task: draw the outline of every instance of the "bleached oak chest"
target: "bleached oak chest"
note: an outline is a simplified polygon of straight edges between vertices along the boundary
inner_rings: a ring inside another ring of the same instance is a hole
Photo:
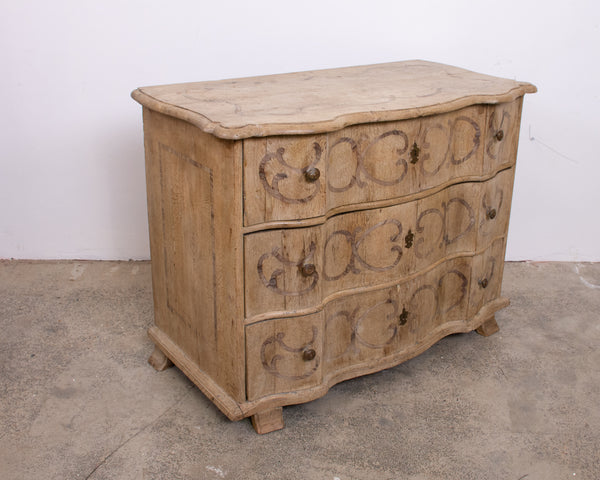
[[[131,94],[143,107],[155,323],[148,333],[157,346],[149,361],[159,370],[175,363],[232,421],[251,416],[256,430],[261,434],[283,427],[282,406],[318,399],[335,383],[393,366],[419,354],[446,335],[475,329],[486,335],[497,331],[494,313],[509,303],[500,293],[523,95],[537,91],[531,84],[482,75],[449,66],[420,61],[396,63],[250,78],[141,88]]]

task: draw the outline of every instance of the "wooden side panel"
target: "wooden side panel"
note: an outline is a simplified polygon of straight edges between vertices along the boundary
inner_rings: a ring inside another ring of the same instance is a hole
[[[188,357],[234,399],[241,401],[245,398],[243,328],[243,274],[241,174],[241,147],[239,143],[217,139],[184,122],[144,109],[144,118],[150,234],[156,326],[186,353]]]
[[[246,327],[247,371],[248,384],[247,388],[249,401],[273,393],[292,392],[320,385],[322,381],[323,341],[322,311],[311,315],[266,321]]]

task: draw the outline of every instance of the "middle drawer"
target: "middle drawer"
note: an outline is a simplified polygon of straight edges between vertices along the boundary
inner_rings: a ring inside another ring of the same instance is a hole
[[[332,217],[320,225],[303,228],[293,228],[263,231],[246,235],[244,241],[245,275],[245,305],[247,318],[260,314],[293,313],[297,310],[320,306],[338,292],[392,283],[405,276],[419,271],[451,255],[468,253],[484,249],[496,238],[503,235],[507,228],[514,169],[510,168],[501,172],[487,182],[474,182],[458,184],[418,201],[377,209],[354,212]]]

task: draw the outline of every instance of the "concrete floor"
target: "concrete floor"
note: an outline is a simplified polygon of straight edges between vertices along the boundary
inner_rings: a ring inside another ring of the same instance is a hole
[[[422,355],[395,368],[339,384],[324,397],[308,404],[284,408],[286,429],[263,436],[255,434],[249,421],[230,422],[175,368],[157,374],[146,362],[153,346],[145,334],[152,321],[150,266],[148,262],[25,262],[0,261],[0,479],[312,479],[509,480],[600,479],[600,264],[538,263],[508,263],[505,270],[504,294],[513,300],[510,307],[496,315],[501,331],[487,339],[473,333],[448,336]]]

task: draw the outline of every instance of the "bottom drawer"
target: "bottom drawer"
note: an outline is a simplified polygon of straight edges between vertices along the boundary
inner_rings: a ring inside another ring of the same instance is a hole
[[[322,311],[308,315],[264,321],[246,327],[247,395],[250,401],[269,394],[291,392],[318,386],[332,376],[342,376],[344,370],[360,371],[355,368],[365,363],[371,372],[377,363],[392,355],[419,350],[419,346],[429,342],[454,323],[460,325],[468,323],[483,306],[499,296],[504,255],[504,239],[498,239],[483,253],[474,257],[460,257],[449,260],[426,272],[389,287],[347,296],[329,302]]]
[[[246,327],[246,353],[247,383],[246,387],[248,400],[253,400],[269,394],[294,391],[317,386],[322,383],[323,335],[323,311],[304,316],[270,320],[251,325]]]

